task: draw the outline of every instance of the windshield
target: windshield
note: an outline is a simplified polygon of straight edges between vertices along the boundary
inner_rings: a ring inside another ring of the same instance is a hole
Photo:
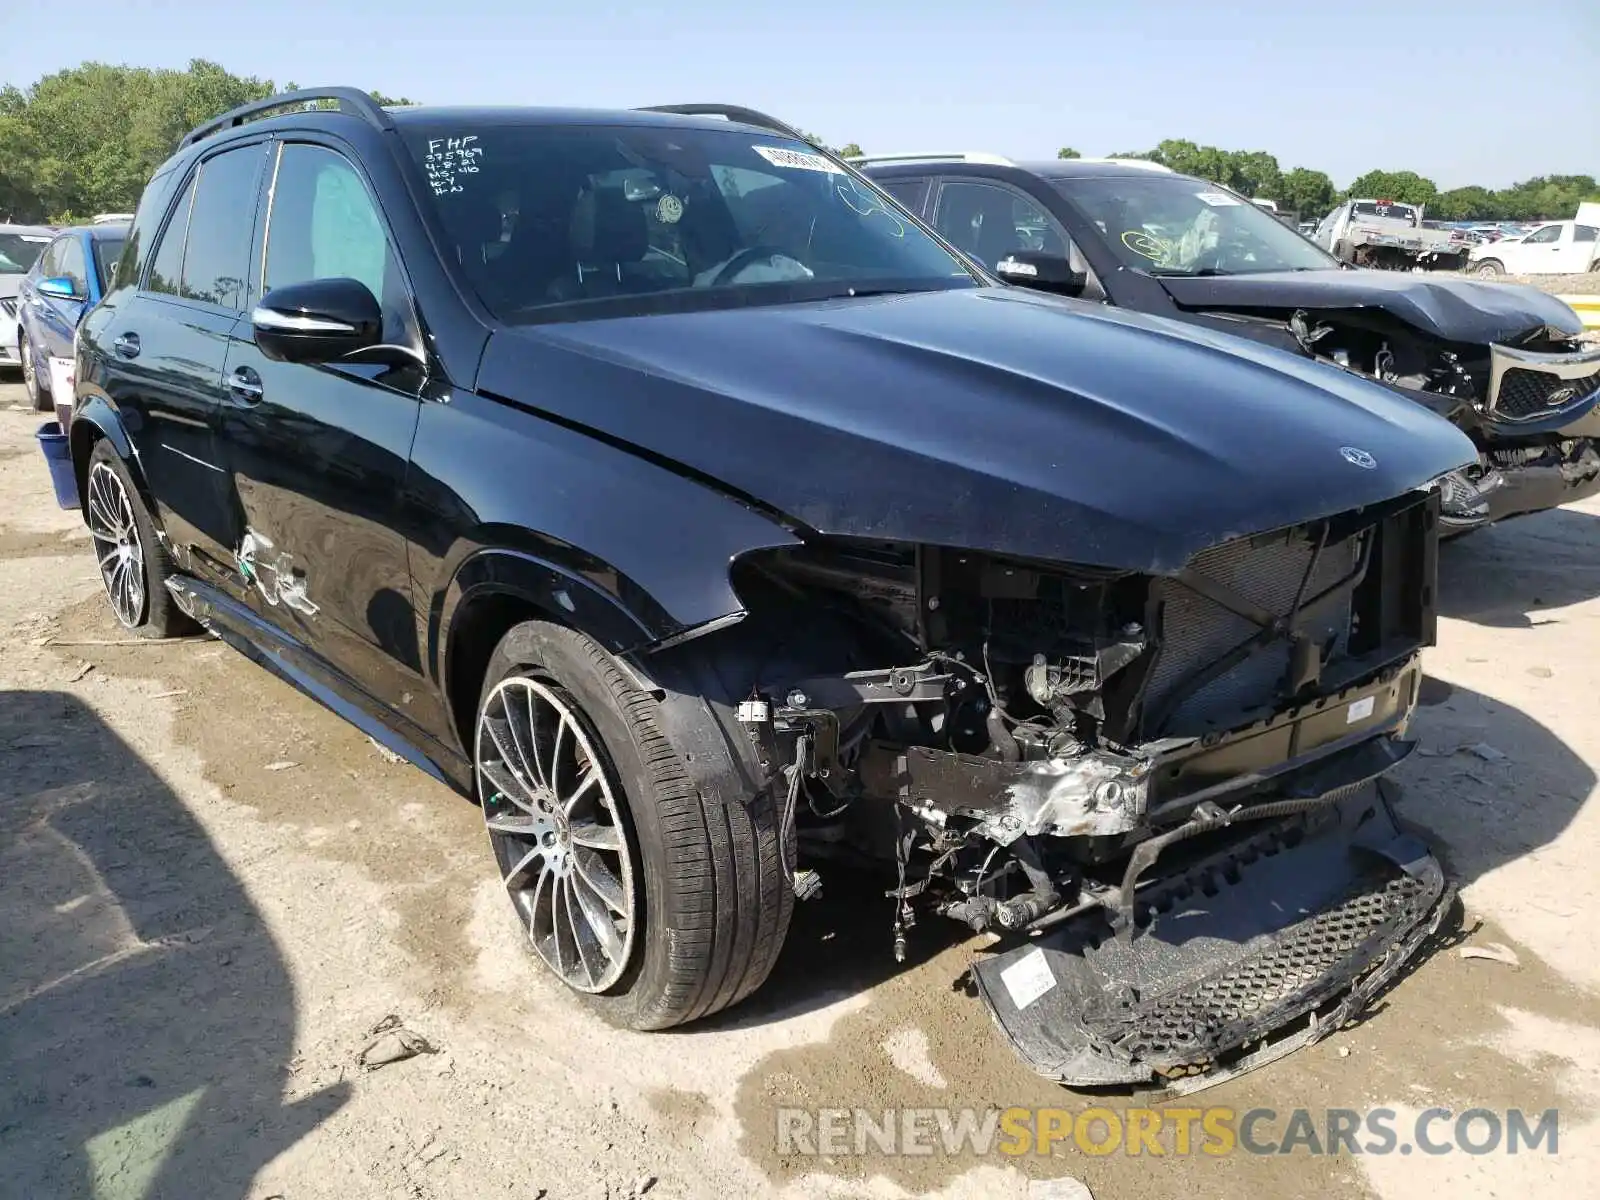
[[[902,213],[887,196],[799,141],[742,131],[676,127],[528,126],[487,124],[477,128],[409,125],[404,139],[430,185],[432,201],[464,275],[488,308],[503,321],[528,321],[811,299],[864,293],[977,286],[977,277]]]
[[[1357,217],[1373,217],[1402,222],[1414,227],[1418,224],[1417,209],[1408,205],[1384,202],[1364,201],[1355,201],[1352,206],[1352,214]]]
[[[97,270],[101,283],[101,292],[107,292],[111,290],[113,275],[124,248],[124,239],[97,238],[92,242]]]
[[[1094,224],[1123,265],[1155,274],[1244,274],[1291,270],[1315,270],[1336,267],[1336,261],[1265,210],[1225,190],[1184,176],[1155,175],[1135,177],[1061,179],[1053,181],[1056,188],[1084,219]]]
[[[8,233],[0,233],[0,273],[27,273],[51,240],[49,235]]]

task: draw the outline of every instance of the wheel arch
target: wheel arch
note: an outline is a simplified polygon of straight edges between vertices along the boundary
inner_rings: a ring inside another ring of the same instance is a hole
[[[97,443],[102,440],[109,441],[128,469],[153,522],[157,521],[157,510],[132,442],[118,412],[103,395],[90,394],[79,406],[73,417],[69,431],[69,448],[79,497],[85,494],[90,458]]]

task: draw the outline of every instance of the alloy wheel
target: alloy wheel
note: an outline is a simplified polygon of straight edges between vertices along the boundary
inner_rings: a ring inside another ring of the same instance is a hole
[[[136,628],[144,614],[145,592],[144,554],[132,506],[121,477],[105,462],[95,462],[90,471],[87,489],[87,517],[104,586],[116,616],[125,627]]]
[[[19,339],[18,351],[25,390],[31,404],[37,409],[40,396],[39,385],[33,358],[32,349],[26,339]]]
[[[485,820],[506,887],[521,916],[534,949],[561,980],[579,992],[600,993],[619,981],[632,958],[636,920],[635,887],[640,874],[620,813],[620,787],[581,714],[563,692],[538,680],[515,675],[497,684],[482,708],[476,733],[475,761]]]

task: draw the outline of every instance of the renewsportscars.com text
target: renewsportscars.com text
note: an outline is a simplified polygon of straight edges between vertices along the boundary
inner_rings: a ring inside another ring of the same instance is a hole
[[[1560,1113],[1555,1108],[1542,1111],[1431,1108],[1406,1116],[1391,1108],[1253,1109],[1241,1111],[1225,1107],[1113,1108],[1097,1106],[1076,1110],[1052,1108],[961,1109],[917,1108],[878,1110],[835,1108],[777,1110],[775,1131],[778,1154],[833,1157],[877,1155],[1044,1155],[1073,1150],[1088,1155],[1261,1155],[1558,1154]]]

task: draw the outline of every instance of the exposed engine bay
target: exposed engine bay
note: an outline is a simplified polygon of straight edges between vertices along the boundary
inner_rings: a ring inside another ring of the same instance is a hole
[[[890,865],[887,942],[901,959],[916,923],[933,914],[1010,938],[1012,946],[975,967],[975,982],[1013,1046],[1039,1072],[1072,1085],[1151,1083],[1190,1091],[1334,1030],[1392,975],[1438,922],[1448,895],[1438,863],[1395,823],[1382,775],[1412,749],[1404,736],[1420,687],[1419,650],[1432,642],[1440,496],[1432,491],[1207,548],[1170,577],[1007,559],[938,547],[823,539],[739,561],[735,579],[764,633],[743,643],[755,677],[736,714],[779,794],[798,843],[797,862],[785,864],[798,897],[813,895],[833,861]]]

